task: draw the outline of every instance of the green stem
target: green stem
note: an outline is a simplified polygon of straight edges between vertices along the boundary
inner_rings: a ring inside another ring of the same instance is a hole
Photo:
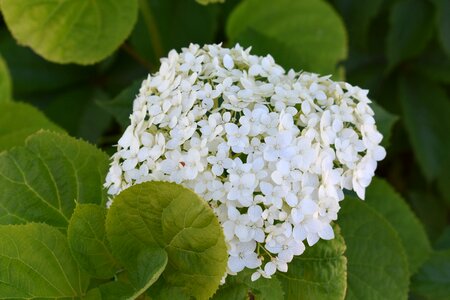
[[[145,22],[146,24],[150,39],[156,57],[160,58],[165,54],[163,49],[161,40],[156,23],[156,21],[154,17],[150,6],[147,0],[139,0],[139,6]]]
[[[259,253],[259,249],[263,249],[270,258],[270,259],[274,259],[273,258],[270,252],[266,249],[265,248],[264,246],[259,243],[257,244],[258,250],[258,255]]]
[[[138,63],[147,69],[151,72],[154,70],[152,64],[139,55],[135,50],[126,43],[125,43],[121,45],[121,48],[132,58]]]

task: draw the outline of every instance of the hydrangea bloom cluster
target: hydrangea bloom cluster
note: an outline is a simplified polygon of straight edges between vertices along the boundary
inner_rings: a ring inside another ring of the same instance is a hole
[[[105,185],[113,196],[135,183],[155,180],[176,182],[190,188],[210,203],[223,227],[229,253],[228,274],[235,274],[246,268],[254,269],[252,280],[273,275],[277,270],[285,272],[294,256],[302,254],[307,242],[311,247],[320,239],[331,240],[334,236],[330,222],[336,220],[344,189],[354,190],[360,198],[364,198],[365,189],[370,183],[377,165],[385,156],[385,149],[379,145],[383,137],[377,130],[367,91],[343,82],[333,82],[330,77],[304,72],[286,71],[274,62],[271,56],[262,57],[249,54],[250,50],[237,45],[230,49],[215,45],[200,46],[193,44],[178,53],[174,50],[161,60],[160,70],[145,80],[134,103],[131,123],[119,141]]]

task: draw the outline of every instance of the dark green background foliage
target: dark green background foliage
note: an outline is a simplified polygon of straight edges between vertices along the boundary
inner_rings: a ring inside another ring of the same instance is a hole
[[[162,241],[127,239],[120,220],[130,220],[129,229],[136,225],[132,215],[134,197],[143,197],[137,189],[125,193],[124,200],[107,213],[104,207],[107,195],[101,187],[108,165],[107,158],[127,124],[133,101],[142,80],[147,74],[158,70],[160,60],[171,48],[179,49],[192,43],[221,43],[229,47],[237,43],[253,47],[252,53],[263,55],[270,53],[282,67],[320,73],[370,90],[369,97],[373,99],[378,127],[385,137],[383,144],[387,149],[387,158],[378,165],[377,177],[368,189],[365,203],[347,195],[336,226],[336,240],[322,241],[292,262],[289,271],[269,280],[250,281],[248,272],[232,278],[214,294],[217,299],[450,299],[450,0],[228,0],[222,4],[201,5],[193,0],[48,0],[0,0],[0,207],[0,298],[43,298],[127,299],[135,297],[151,286],[147,296],[156,299],[188,299],[187,294],[203,299],[213,294],[223,271],[225,254],[219,248],[209,252],[218,264],[201,265],[202,257],[193,258],[199,278],[207,270],[214,273],[214,280],[191,281],[182,276],[187,265],[174,266],[179,254],[167,248]],[[216,220],[203,229],[214,239],[221,234]],[[214,218],[210,209],[200,205],[198,213],[204,220]],[[158,202],[143,200],[149,208],[173,201],[169,196]],[[201,200],[187,196],[181,206]],[[17,276],[7,276],[5,265]],[[31,274],[24,263],[41,275]],[[206,247],[200,242],[196,247]]]

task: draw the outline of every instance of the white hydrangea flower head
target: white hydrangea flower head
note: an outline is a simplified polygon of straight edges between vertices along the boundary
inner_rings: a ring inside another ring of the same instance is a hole
[[[173,50],[161,62],[159,71],[145,79],[134,102],[131,123],[119,141],[105,184],[111,197],[136,183],[155,180],[175,182],[190,188],[206,200],[214,210],[223,228],[229,252],[228,274],[236,274],[245,268],[254,269],[252,280],[273,275],[277,271],[286,272],[294,256],[301,255],[305,249],[305,243],[311,246],[321,239],[327,240],[335,238],[330,222],[337,219],[339,203],[344,197],[343,189],[354,190],[362,200],[377,166],[377,162],[385,157],[386,151],[380,144],[382,136],[377,130],[367,91],[343,82],[334,82],[327,76],[304,72],[285,71],[270,55],[263,57],[250,54],[250,50],[237,45],[230,49],[215,45],[200,46],[193,44],[178,53]]]

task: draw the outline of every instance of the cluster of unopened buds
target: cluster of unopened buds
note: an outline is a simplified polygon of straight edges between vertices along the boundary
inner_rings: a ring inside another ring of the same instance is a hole
[[[131,185],[147,181],[169,181],[179,183],[193,190],[207,201],[215,212],[223,228],[229,252],[228,274],[236,274],[245,268],[254,269],[252,280],[273,275],[277,271],[286,272],[292,259],[305,251],[305,243],[312,246],[320,239],[328,240],[334,238],[331,222],[337,219],[340,201],[344,198],[343,189],[354,190],[360,198],[364,198],[365,189],[370,183],[377,165],[385,156],[385,149],[379,145],[383,137],[377,130],[367,91],[343,82],[333,82],[330,77],[304,72],[286,71],[276,63],[270,55],[263,57],[251,55],[249,50],[238,45],[230,49],[215,45],[200,46],[193,44],[178,53],[173,50],[161,62],[159,71],[145,79],[134,102],[131,123],[119,141],[105,184],[112,197]]]

